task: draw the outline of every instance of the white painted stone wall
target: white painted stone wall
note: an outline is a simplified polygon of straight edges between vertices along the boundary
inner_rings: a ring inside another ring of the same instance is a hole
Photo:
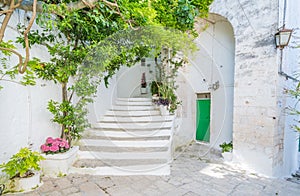
[[[22,147],[26,147],[30,146],[34,150],[40,150],[40,145],[44,143],[46,138],[50,136],[55,137],[60,137],[60,126],[55,123],[51,122],[52,115],[47,109],[47,104],[50,99],[61,101],[61,88],[59,84],[55,84],[52,82],[40,80],[38,78],[36,86],[24,86],[11,82],[0,80],[0,85],[4,87],[0,92],[0,159],[0,163],[5,162]],[[89,113],[88,117],[91,123],[96,122],[111,106],[117,96],[116,79],[115,77],[110,80],[110,88],[107,89],[103,84],[99,86],[97,96],[94,103],[88,105]],[[5,40],[15,40],[15,38],[18,34],[15,26],[20,22],[26,23],[26,12],[20,11],[13,15],[6,32],[5,36]],[[37,57],[44,61],[48,61],[50,57],[45,47],[40,46],[34,46],[31,50],[31,57]],[[11,56],[11,65],[15,65],[18,63],[16,56]],[[24,55],[24,50],[21,45],[17,45],[20,52]],[[2,15],[0,21],[4,20]],[[33,26],[33,29],[38,27]]]
[[[199,37],[195,41],[199,49],[199,50],[189,57],[190,64],[180,70],[181,74],[177,80],[179,87],[177,91],[179,96],[182,101],[182,110],[177,111],[181,118],[181,122],[180,126],[177,130],[175,137],[175,146],[182,144],[195,139],[196,131],[196,109],[197,93],[211,93],[211,106],[210,139],[209,145],[213,148],[218,149],[220,144],[224,142],[228,142],[232,141],[232,119],[233,97],[234,65],[234,40],[232,27],[226,19],[215,15],[211,15],[209,20],[214,21],[215,25],[206,21],[201,21],[202,25],[198,25],[197,29],[199,33]],[[219,87],[216,89],[212,89],[212,85],[217,82],[219,82]],[[209,25],[204,32],[199,32],[205,25]]]
[[[38,80],[36,86],[27,86],[27,87],[11,82],[0,80],[1,85],[4,87],[0,92],[0,106],[1,110],[0,115],[0,163],[6,161],[22,147],[30,146],[35,150],[39,150],[40,145],[45,141],[46,137],[51,136],[55,137],[59,136],[60,130],[58,126],[50,122],[51,114],[47,109],[47,103],[50,99],[59,100],[61,96],[60,93],[60,87],[50,82]],[[16,30],[16,24],[20,22],[27,22],[24,18],[27,14],[21,11],[13,15],[6,32],[4,40],[15,40],[15,37],[19,35]],[[31,51],[31,57],[38,57],[42,60],[46,61],[50,58],[46,49],[40,46],[34,46]],[[11,65],[17,65],[17,56],[13,56],[9,59],[11,60]],[[20,52],[25,56],[24,50],[21,45],[17,45]],[[3,15],[0,20],[3,21]]]
[[[295,0],[287,0],[286,15],[285,20],[286,28],[290,28],[294,29],[293,34],[290,41],[289,47],[286,47],[283,51],[282,71],[294,77],[298,77],[300,61],[300,48],[296,47],[300,45],[300,33],[299,29],[300,25],[300,19],[299,15],[300,5],[299,1]],[[282,110],[282,116],[284,116],[285,121],[283,126],[285,131],[284,133],[283,160],[283,171],[291,171],[295,170],[300,167],[297,153],[298,155],[299,134],[289,127],[295,124],[299,119],[299,117],[291,115],[284,115],[290,111]],[[299,83],[291,80],[287,80],[282,76],[282,88],[294,88],[294,90]],[[298,106],[295,100],[287,96],[285,107],[290,107],[294,108],[296,106],[300,110],[299,104]],[[279,26],[283,26],[283,17],[284,11],[283,0],[280,4],[279,21]],[[283,175],[287,175],[284,172]]]
[[[130,67],[122,67],[118,72],[116,77],[117,81],[117,93],[118,97],[136,97],[141,96],[141,81],[142,73],[145,73],[146,80],[147,84],[147,88],[148,96],[150,97],[151,92],[150,88],[151,80],[152,82],[155,78],[155,72],[156,74],[155,66],[155,62],[153,58],[146,58],[145,66],[141,66],[141,63],[139,62],[135,65],[129,68]]]
[[[279,5],[278,1],[267,0],[267,1],[241,0],[225,1],[215,0],[211,7],[211,12],[225,17],[233,26],[236,41],[234,98],[233,119],[233,129],[234,157],[236,161],[243,163],[260,173],[270,176],[280,176],[289,175],[296,170],[295,161],[296,137],[293,141],[293,135],[288,125],[289,121],[285,121],[290,117],[284,118],[287,114],[285,110],[287,102],[283,87],[288,87],[290,82],[278,75],[278,62],[279,64],[278,52],[275,48],[274,41],[274,35],[278,27],[280,27],[279,18],[282,9]],[[294,13],[299,13],[299,2],[290,0],[289,3],[294,2]],[[296,16],[289,16],[292,18]]]

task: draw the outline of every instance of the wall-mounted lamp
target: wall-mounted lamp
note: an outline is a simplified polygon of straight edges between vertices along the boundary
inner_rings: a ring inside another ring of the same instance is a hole
[[[291,29],[285,29],[285,26],[282,27],[282,28],[278,30],[278,31],[275,35],[275,40],[276,48],[282,49],[286,46],[287,46],[290,40],[293,30]]]

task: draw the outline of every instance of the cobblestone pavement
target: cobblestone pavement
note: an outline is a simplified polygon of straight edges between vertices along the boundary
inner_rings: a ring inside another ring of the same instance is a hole
[[[223,195],[234,195],[238,196],[251,195],[291,195],[300,196],[300,184],[298,180],[274,179],[266,178],[247,172],[235,166],[223,163],[220,155],[209,153],[205,157],[201,156],[206,152],[206,147],[198,144],[193,144],[185,149],[182,153],[177,152],[178,157],[172,162],[171,172],[171,176],[108,176],[70,175],[58,178],[43,178],[44,183],[39,189],[22,195],[39,196],[58,196],[62,195],[75,196],[99,196],[103,195],[122,196],[152,195],[150,196],[167,195],[174,196],[181,195],[189,196],[196,195],[212,195],[216,196]]]

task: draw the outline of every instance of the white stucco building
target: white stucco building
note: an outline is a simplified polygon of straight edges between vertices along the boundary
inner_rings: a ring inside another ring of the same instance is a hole
[[[207,20],[199,20],[196,26],[200,35],[195,41],[199,49],[193,56],[189,57],[190,65],[185,66],[181,69],[177,82],[179,86],[177,93],[182,104],[177,113],[178,117],[174,140],[174,146],[186,144],[195,139],[203,140],[214,149],[219,149],[219,144],[232,141],[234,146],[234,161],[244,164],[259,173],[276,177],[288,176],[299,168],[298,161],[298,134],[290,128],[296,117],[289,114],[286,108],[294,105],[294,101],[285,93],[285,89],[292,88],[298,83],[279,74],[280,62],[280,50],[275,48],[274,35],[283,24],[288,28],[294,29],[289,47],[283,48],[282,71],[292,76],[298,71],[300,50],[294,46],[299,45],[300,5],[297,0],[287,0],[285,10],[284,1],[262,0],[258,1],[250,0],[215,0],[211,6],[210,13]],[[50,121],[52,115],[46,110],[48,99],[60,99],[60,90],[59,86],[43,81],[38,81],[36,86],[26,87],[13,83],[0,80],[1,85],[5,87],[0,92],[0,125],[0,162],[5,161],[21,147],[31,145],[33,149],[38,149],[47,136],[59,136],[59,128]],[[147,59],[144,68],[139,64],[131,68],[123,68],[111,81],[110,88],[99,87],[99,96],[89,108],[89,118],[92,123],[101,117],[117,97],[139,96],[141,73],[146,72],[146,79],[152,81],[155,70],[153,60]],[[210,99],[209,116],[209,136],[197,138],[197,111],[199,100],[206,97]],[[20,12],[11,21],[7,40],[11,39],[16,36],[16,30],[14,26],[26,13]],[[43,48],[32,48],[32,55],[46,60],[50,58]]]

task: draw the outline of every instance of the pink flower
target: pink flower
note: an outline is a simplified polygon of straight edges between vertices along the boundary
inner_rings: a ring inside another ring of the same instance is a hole
[[[54,141],[52,144],[52,146],[59,146],[60,142],[58,141]]]
[[[56,138],[55,141],[60,142],[63,140],[60,138]]]
[[[49,146],[48,146],[44,144],[42,145],[41,146],[41,150],[44,152],[48,152],[50,150]]]
[[[52,137],[48,137],[46,140],[46,144],[50,144],[54,142],[55,141]]]
[[[64,142],[60,142],[59,147],[65,147],[66,143]]]
[[[59,150],[59,147],[55,145],[51,146],[50,145],[50,150],[51,152],[55,152]]]

